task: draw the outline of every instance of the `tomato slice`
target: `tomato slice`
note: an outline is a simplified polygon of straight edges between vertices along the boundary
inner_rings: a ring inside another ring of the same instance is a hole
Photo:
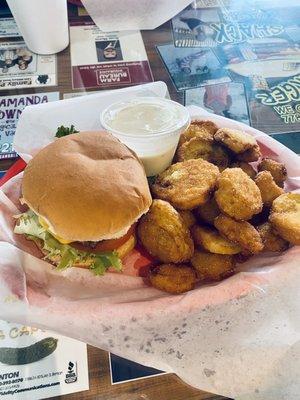
[[[73,242],[68,245],[72,246],[78,250],[91,253],[99,253],[108,251],[112,251],[117,249],[121,246],[127,241],[128,241],[130,237],[134,232],[136,224],[133,224],[125,235],[117,239],[113,239],[100,241],[95,243],[95,247],[92,247],[88,245],[85,245],[84,242]]]

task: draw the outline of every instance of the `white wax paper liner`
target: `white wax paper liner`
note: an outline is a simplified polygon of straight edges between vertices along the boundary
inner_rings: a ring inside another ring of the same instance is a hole
[[[281,254],[267,254],[254,257],[243,265],[239,273],[219,283],[200,287],[183,295],[172,296],[146,286],[140,277],[109,273],[102,277],[94,277],[88,270],[72,269],[57,273],[48,263],[35,257],[36,251],[33,245],[20,236],[13,234],[13,215],[18,212],[22,173],[4,185],[0,193],[0,318],[57,331],[137,362],[170,372],[174,372],[186,382],[197,388],[241,400],[299,400],[300,387],[299,342],[299,306],[300,302],[299,281],[300,247],[294,247]],[[265,155],[270,155],[283,161],[286,165],[290,177],[287,183],[287,190],[299,190],[300,164],[298,156],[268,136],[251,128],[243,126],[250,133],[257,137]],[[193,117],[212,119],[220,126],[242,126],[236,122],[212,115],[193,106],[190,110]],[[40,130],[34,146],[44,140],[45,132]],[[75,102],[73,113],[83,100]],[[28,155],[32,151],[28,143]],[[62,113],[65,103],[61,102]]]

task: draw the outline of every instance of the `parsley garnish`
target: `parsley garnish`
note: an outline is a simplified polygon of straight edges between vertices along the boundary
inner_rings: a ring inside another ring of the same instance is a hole
[[[71,127],[66,127],[62,125],[63,126],[58,127],[55,137],[60,138],[71,134],[78,133],[80,132],[75,129],[74,125],[71,125]]]

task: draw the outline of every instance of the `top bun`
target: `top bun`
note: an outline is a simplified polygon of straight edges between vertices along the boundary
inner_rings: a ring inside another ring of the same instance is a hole
[[[74,241],[97,241],[116,238],[123,236],[134,222],[149,209],[152,200],[143,165],[134,153],[109,133],[104,131],[76,133],[56,140],[41,150],[28,164],[24,172],[22,190],[24,200],[31,209],[46,220],[49,225],[49,230],[65,240]]]

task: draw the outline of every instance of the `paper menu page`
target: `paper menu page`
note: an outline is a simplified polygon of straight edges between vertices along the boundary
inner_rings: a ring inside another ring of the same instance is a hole
[[[59,335],[53,332],[8,322],[0,321],[0,399],[27,400],[35,400],[87,390],[89,389],[87,354],[86,344],[70,338]]]

